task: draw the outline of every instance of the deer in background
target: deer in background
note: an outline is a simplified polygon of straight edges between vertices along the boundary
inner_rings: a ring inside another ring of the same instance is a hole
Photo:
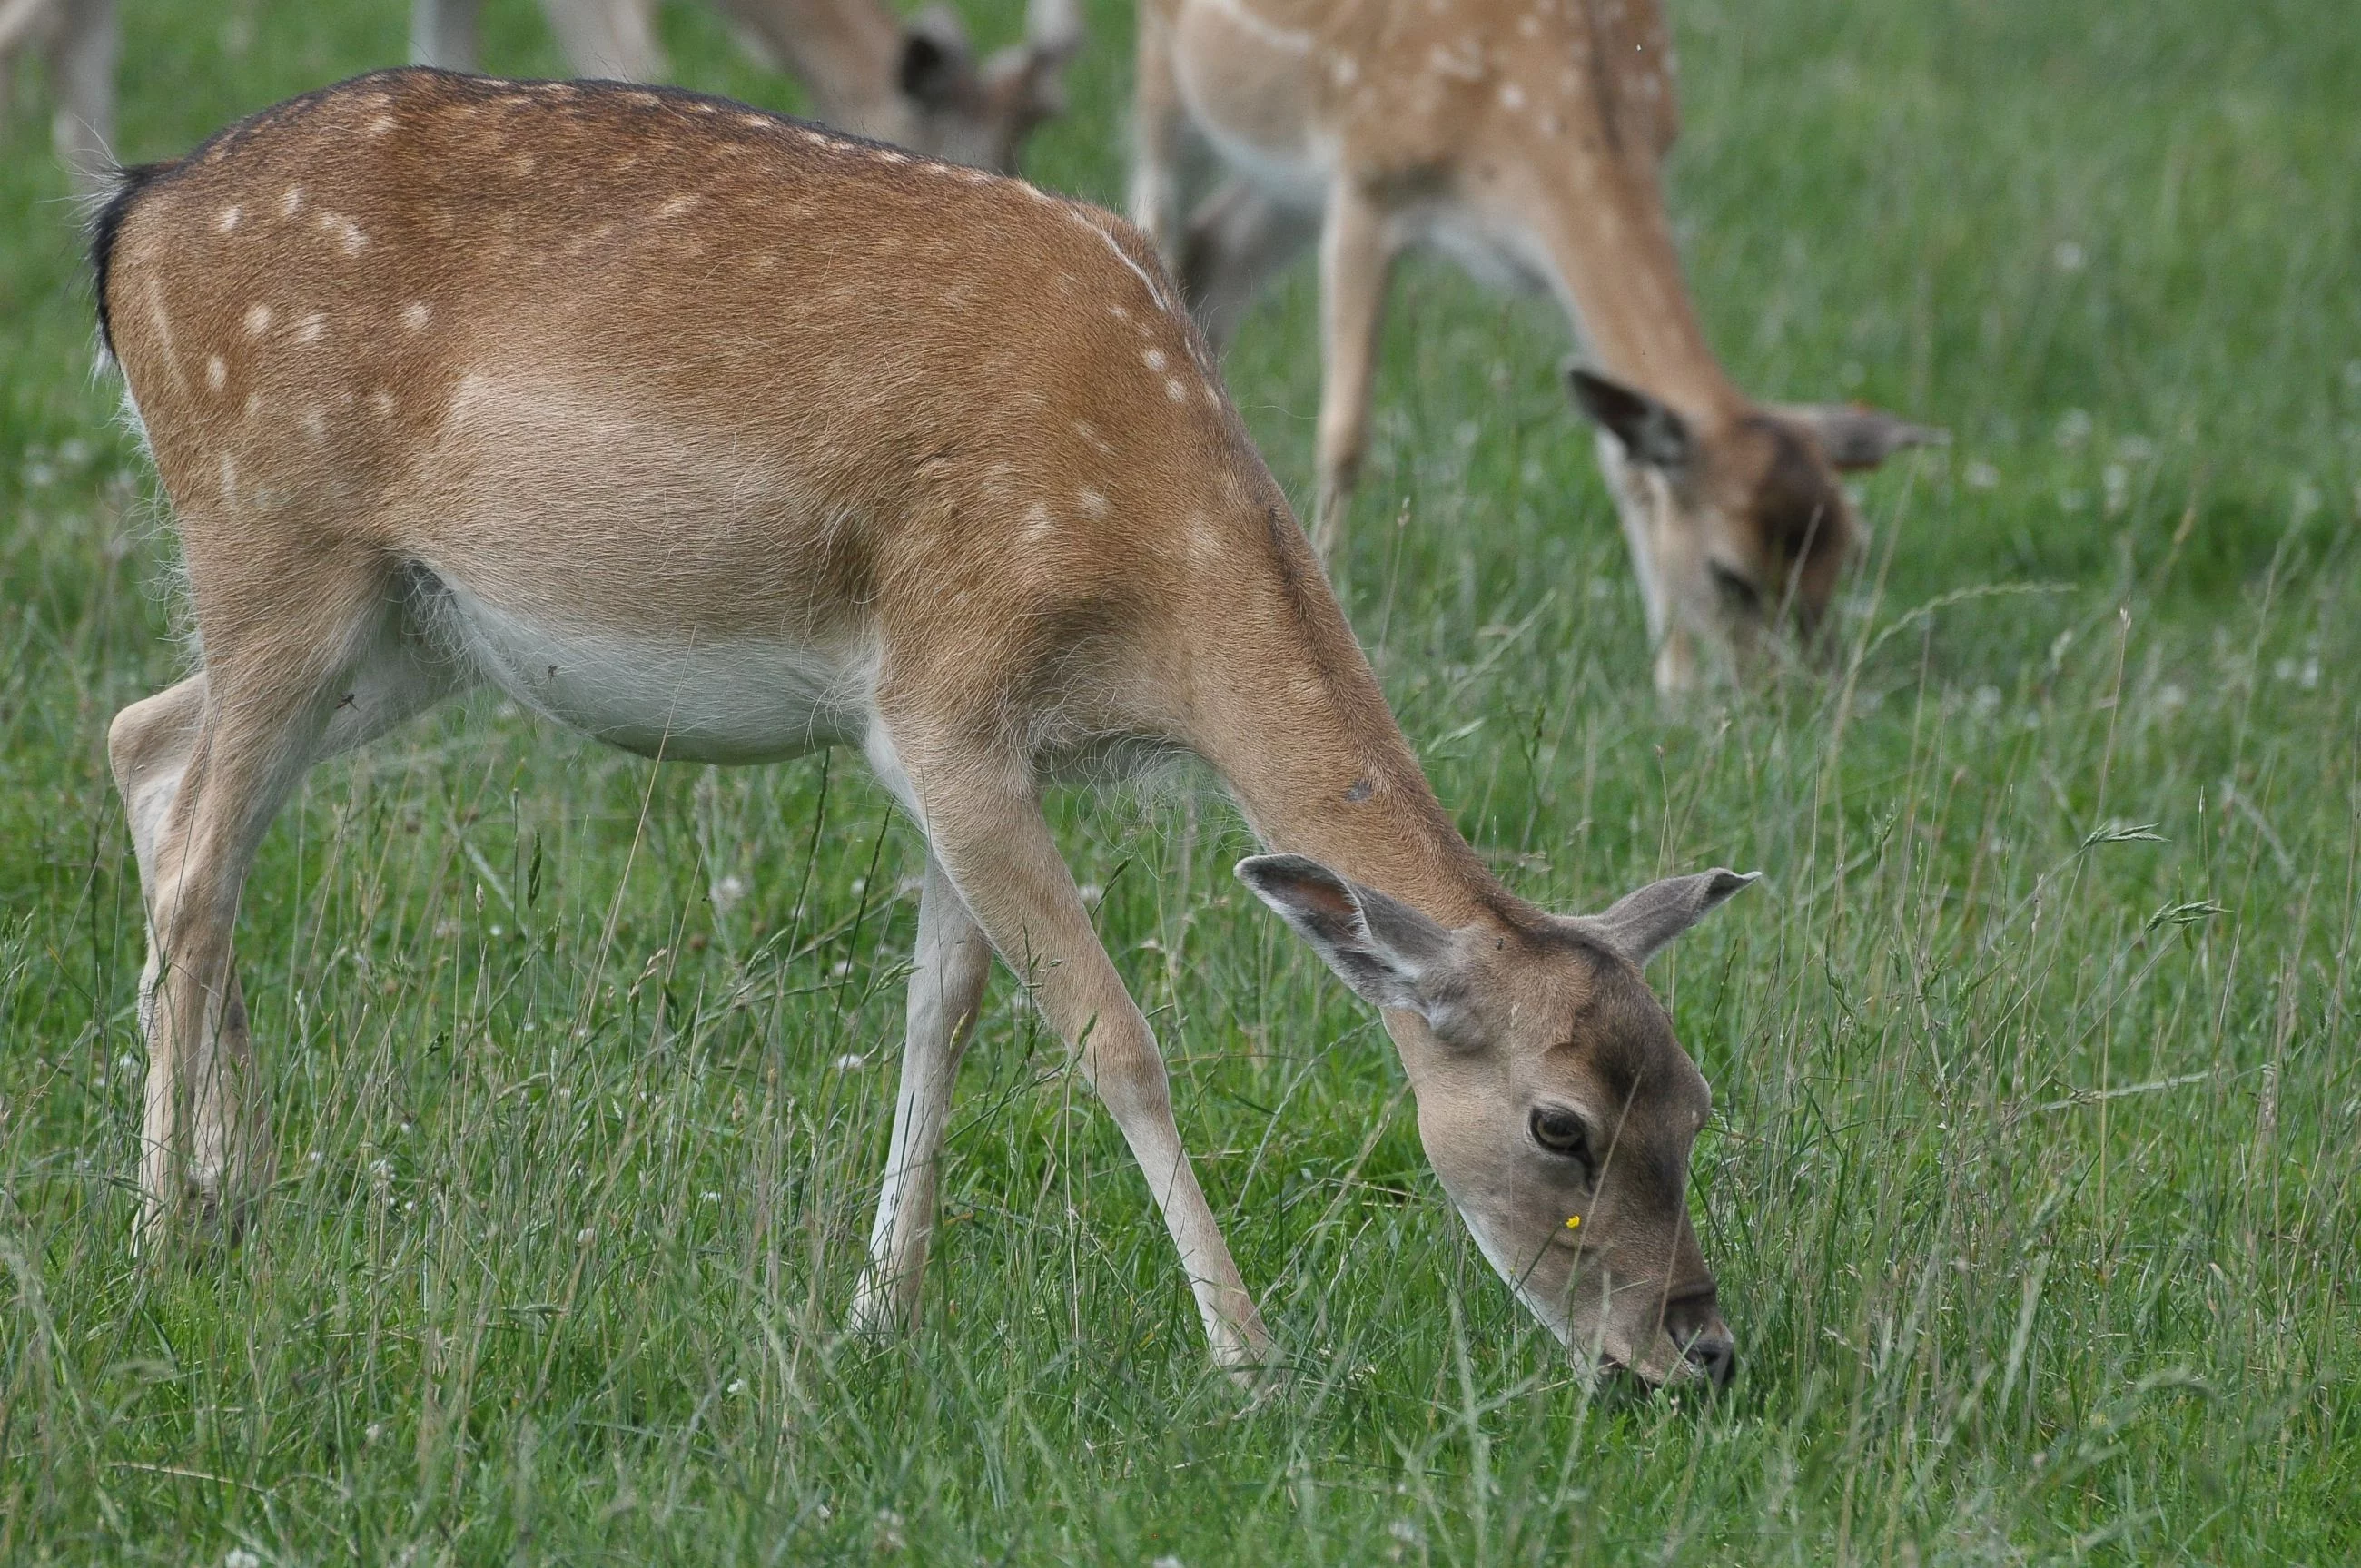
[[[783,63],[810,91],[818,117],[841,128],[955,161],[1013,173],[1028,134],[1063,109],[1062,72],[1082,42],[1079,0],[1028,0],[1026,40],[979,61],[955,11],[937,4],[904,25],[884,0],[715,0],[743,44],[774,67]],[[56,153],[85,186],[99,185],[111,163],[118,30],[114,0],[0,0],[0,107],[19,51],[44,47],[55,104],[52,131]],[[648,82],[666,73],[650,0],[542,0],[543,9],[575,74]],[[413,0],[412,60],[455,70],[476,69],[478,0]]]
[[[1419,1133],[1445,1193],[1510,1288],[1575,1352],[1657,1378],[1728,1375],[1735,1354],[1686,1208],[1689,1160],[1710,1096],[1641,973],[1651,955],[1752,879],[1718,871],[1652,883],[1588,918],[1548,915],[1502,887],[1441,807],[1152,247],[1121,219],[1028,186],[691,94],[603,83],[517,83],[414,70],[372,74],[263,112],[174,164],[130,170],[94,232],[100,318],[177,519],[203,666],[115,718],[107,746],[133,835],[148,922],[142,1237],[206,1212],[233,1223],[267,1185],[272,1159],[231,938],[242,886],[264,831],[312,766],[483,683],[554,720],[657,759],[748,763],[835,743],[859,748],[927,842],[903,1071],[858,1322],[886,1331],[916,1314],[954,1079],[996,954],[1015,971],[1123,1133],[1164,1216],[1219,1363],[1246,1376],[1273,1348],[1182,1146],[1155,1035],[1112,964],[1041,812],[1046,784],[1129,762],[1195,756],[1223,782],[1266,847],[1237,872],[1357,995],[1379,1008],[1416,1096]]]
[[[1317,236],[1323,382],[1316,430],[1317,542],[1334,552],[1362,458],[1383,301],[1395,256],[1415,243],[1437,246],[1482,276],[1554,291],[1598,369],[1567,367],[1570,393],[1599,428],[1598,449],[1642,588],[1658,687],[1669,694],[1762,662],[1773,627],[1790,620],[1808,639],[1824,619],[1857,531],[1837,469],[1872,467],[1900,447],[1941,437],[1885,413],[1846,406],[1764,407],[1745,397],[1713,356],[1689,299],[1663,200],[1662,165],[1678,129],[1669,34],[1655,0],[1141,0],[1132,213],[1169,259],[1211,341],[1225,344],[1263,280]],[[1191,142],[1209,147],[1224,178],[1183,221],[1181,172]]]
[[[947,5],[933,5],[905,24],[884,0],[713,0],[742,43],[763,62],[794,74],[812,94],[815,117],[841,129],[954,161],[1013,173],[1023,143],[1036,126],[1063,110],[1062,71],[1081,45],[1082,29],[1078,0],[1028,0],[1026,39],[979,62],[959,16]],[[576,75],[653,82],[667,72],[654,29],[654,0],[542,0],[542,6]],[[482,0],[413,0],[412,57],[414,63],[471,71],[477,68],[476,19]]]

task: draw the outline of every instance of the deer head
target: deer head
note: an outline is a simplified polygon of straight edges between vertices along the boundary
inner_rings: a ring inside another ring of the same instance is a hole
[[[1629,1369],[1652,1383],[1700,1375],[1727,1383],[1736,1353],[1687,1212],[1690,1149],[1710,1110],[1710,1091],[1640,973],[1649,957],[1755,878],[1721,870],[1653,883],[1591,918],[1494,914],[1455,930],[1301,856],[1272,855],[1242,861],[1237,875],[1301,935],[1354,992],[1382,1009],[1416,1095],[1420,1135],[1432,1166],[1488,1260],[1538,1318],[1580,1359]]]
[[[1656,684],[1668,693],[1689,689],[1704,673],[1745,679],[1773,662],[1784,629],[1809,653],[1824,647],[1828,609],[1860,535],[1839,471],[1873,468],[1904,446],[1941,443],[1946,435],[1875,409],[1848,405],[1745,406],[1736,413],[1697,419],[1633,387],[1571,364],[1565,371],[1574,401],[1599,428],[1598,448],[1640,578],[1657,657]]]
[[[909,126],[893,139],[954,162],[1014,173],[1022,144],[1038,125],[1064,111],[1063,71],[1082,41],[1082,16],[1072,0],[1029,0],[1026,39],[979,61],[959,15],[945,5],[931,5],[912,19],[902,38],[895,81]]]

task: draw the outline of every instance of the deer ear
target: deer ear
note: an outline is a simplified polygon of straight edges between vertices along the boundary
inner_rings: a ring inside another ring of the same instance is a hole
[[[1457,1008],[1452,936],[1448,930],[1411,907],[1378,891],[1353,883],[1309,858],[1285,854],[1250,857],[1238,862],[1235,874],[1310,943],[1330,969],[1356,994],[1379,1008],[1416,1011],[1439,1031]]]
[[[1911,446],[1949,444],[1949,433],[1946,430],[1917,425],[1879,409],[1859,404],[1781,405],[1776,411],[1813,434],[1832,466],[1846,470],[1873,469],[1896,451]]]
[[[1572,398],[1585,414],[1615,439],[1632,461],[1672,472],[1686,466],[1695,446],[1686,420],[1666,404],[1641,390],[1596,373],[1569,360],[1564,367]]]
[[[1629,894],[1587,922],[1634,964],[1643,966],[1651,957],[1731,896],[1760,879],[1761,872],[1742,874],[1719,868],[1706,872],[1656,881]]]
[[[972,51],[962,22],[947,5],[934,5],[911,18],[905,32],[895,78],[902,93],[923,105],[936,106],[950,99],[961,79],[972,71]]]

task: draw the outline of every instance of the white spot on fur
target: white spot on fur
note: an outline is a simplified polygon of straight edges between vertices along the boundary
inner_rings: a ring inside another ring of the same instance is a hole
[[[310,344],[317,341],[324,334],[324,318],[320,313],[312,313],[304,317],[295,334],[295,340],[301,344]]]
[[[223,209],[218,217],[216,225],[219,231],[225,234],[236,229],[242,218],[242,206],[234,204]]]
[[[301,209],[304,199],[302,189],[298,185],[287,189],[281,199],[282,215],[292,216]]]
[[[741,124],[748,127],[757,129],[769,129],[773,123],[763,115],[749,114],[741,116]]]
[[[227,367],[225,360],[220,355],[208,356],[206,367],[206,378],[209,388],[217,391],[223,389],[225,383]]]
[[[424,302],[412,302],[404,307],[401,313],[401,321],[406,329],[413,333],[424,329],[431,316],[431,308]]]
[[[1076,499],[1083,513],[1093,520],[1102,519],[1107,516],[1111,509],[1108,499],[1102,494],[1093,489],[1084,488],[1077,492]]]
[[[272,307],[266,303],[258,302],[249,308],[243,318],[246,330],[249,335],[258,335],[267,331],[273,318]]]
[[[699,197],[689,194],[680,194],[668,199],[658,210],[658,216],[666,218],[677,216],[688,211],[699,202]]]
[[[396,122],[391,116],[380,115],[372,119],[365,128],[365,135],[373,139],[383,136],[395,128]]]
[[[391,416],[395,410],[395,401],[390,392],[383,389],[379,389],[371,392],[368,401],[371,411],[382,418]]]
[[[1507,83],[1500,88],[1499,95],[1501,104],[1508,109],[1513,111],[1521,109],[1525,103],[1525,96],[1521,89],[1514,83]]]
[[[1175,403],[1184,402],[1188,395],[1186,385],[1179,378],[1168,378],[1165,383],[1168,398]]]
[[[302,418],[304,428],[313,438],[325,438],[326,422],[324,411],[315,406],[306,411]]]
[[[1142,356],[1144,364],[1152,371],[1160,372],[1166,367],[1166,356],[1160,349],[1150,348]]]
[[[1038,538],[1047,536],[1054,529],[1054,519],[1046,504],[1036,502],[1027,510],[1026,516],[1026,532],[1028,537]]]
[[[250,419],[259,412],[263,399],[258,391],[249,392],[245,401],[244,411],[247,417]]]
[[[1127,307],[1118,303],[1106,306],[1109,315],[1118,321],[1129,321],[1131,314]]]
[[[323,232],[335,236],[347,255],[357,255],[367,243],[367,236],[353,220],[340,214],[324,211],[314,222]]]

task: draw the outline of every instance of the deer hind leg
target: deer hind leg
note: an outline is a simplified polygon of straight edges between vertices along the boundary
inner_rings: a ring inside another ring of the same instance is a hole
[[[1233,177],[1215,189],[1191,215],[1180,265],[1182,288],[1201,329],[1217,351],[1227,347],[1263,284],[1309,245],[1321,227],[1317,211],[1279,202],[1243,178]]]
[[[930,852],[921,892],[914,970],[909,982],[905,1054],[892,1139],[871,1242],[871,1262],[856,1295],[852,1319],[858,1330],[879,1334],[917,1326],[924,1266],[938,1208],[940,1155],[958,1068],[980,1010],[992,962],[992,948],[944,871]]]
[[[578,76],[632,81],[655,81],[667,74],[664,59],[655,33],[652,0],[542,0],[544,15],[573,71]]]
[[[965,759],[925,757],[887,744],[892,768],[905,775],[936,858],[999,955],[1016,971],[1119,1127],[1145,1177],[1178,1250],[1217,1364],[1246,1381],[1270,1360],[1271,1343],[1194,1174],[1173,1118],[1166,1069],[1153,1034],[1097,938],[1083,903],[1049,832],[1027,769]]]
[[[267,1120],[255,1085],[247,1016],[234,965],[232,933],[243,883],[266,828],[315,760],[368,739],[453,688],[456,674],[405,621],[375,562],[350,561],[306,582],[306,600],[278,607],[268,646],[215,641],[205,671],[122,711],[109,730],[110,761],[130,823],[148,914],[148,954],[141,980],[139,1014],[148,1050],[141,1167],[143,1239],[186,1205],[236,1230],[270,1176]]]

